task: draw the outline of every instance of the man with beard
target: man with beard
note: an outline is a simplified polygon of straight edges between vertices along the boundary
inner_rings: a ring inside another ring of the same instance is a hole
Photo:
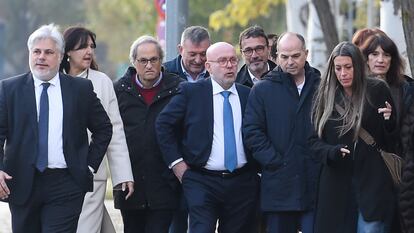
[[[209,32],[204,27],[198,26],[190,26],[183,31],[180,44],[178,46],[179,55],[174,59],[163,64],[164,67],[168,72],[177,74],[178,75],[189,82],[195,82],[201,79],[208,77],[209,75],[205,68],[206,56],[206,51],[210,44],[210,39]]]
[[[224,233],[252,233],[251,220],[254,216],[257,203],[258,179],[256,172],[251,165],[252,160],[250,154],[244,149],[241,130],[244,107],[251,89],[235,82],[238,60],[233,46],[224,42],[219,42],[212,45],[207,51],[207,58],[206,67],[212,77],[193,83],[185,83],[181,85],[178,94],[174,96],[159,115],[156,124],[157,137],[164,159],[182,184],[184,194],[188,203],[190,232],[199,233],[216,233],[217,219],[219,232]]]
[[[46,232],[58,232],[71,233],[76,232],[77,224],[82,208],[85,193],[93,190],[93,172],[97,171],[106,151],[112,135],[112,126],[109,118],[94,91],[91,81],[87,79],[73,77],[57,72],[64,53],[64,43],[63,38],[55,25],[51,24],[42,26],[31,34],[28,41],[30,72],[0,81],[0,199],[7,199],[11,211],[13,232],[18,233],[31,232],[35,233]],[[91,134],[91,141],[88,140],[88,129]]]
[[[239,44],[243,59],[244,59],[245,65],[242,66],[237,75],[236,82],[237,82],[246,86],[251,87],[255,84],[260,81],[265,74],[276,67],[275,63],[268,59],[269,57],[269,45],[268,41],[267,36],[264,31],[260,26],[255,25],[246,29],[240,34],[239,39]]]

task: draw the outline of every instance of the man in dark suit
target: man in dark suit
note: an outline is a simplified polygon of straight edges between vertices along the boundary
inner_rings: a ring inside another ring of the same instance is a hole
[[[242,118],[250,89],[235,83],[238,60],[233,46],[224,42],[219,42],[211,46],[207,51],[207,57],[206,68],[210,74],[211,78],[192,83],[183,83],[179,92],[170,102],[159,115],[156,124],[158,139],[165,161],[182,183],[184,192],[188,205],[190,220],[190,232],[215,233],[216,223],[219,219],[219,228],[222,233],[236,233],[251,232],[250,220],[254,218],[258,191],[258,177],[255,170],[251,165],[251,156],[244,150],[241,130]]]
[[[167,72],[173,73],[178,75],[189,82],[195,82],[199,80],[204,78],[209,77],[209,73],[205,70],[206,55],[206,51],[210,44],[210,37],[209,33],[206,28],[199,26],[190,26],[184,30],[181,36],[181,41],[178,46],[179,55],[174,59],[163,64],[163,65]]]
[[[268,40],[266,35],[263,29],[259,26],[255,25],[250,27],[246,29],[240,34],[239,39],[239,44],[241,53],[245,63],[241,68],[237,74],[236,82],[250,87],[262,80],[263,76],[271,70],[272,70],[277,66],[274,62],[269,59],[269,55],[270,49]]]
[[[199,26],[190,26],[182,32],[180,44],[177,46],[178,48],[179,55],[174,59],[164,63],[163,65],[167,72],[176,74],[188,82],[194,82],[209,77],[209,73],[205,68],[206,56],[206,52],[210,44],[210,36],[208,31],[206,28]],[[178,209],[174,213],[172,222],[170,228],[169,233],[187,233],[188,225],[188,212],[184,197],[181,192],[181,202]]]
[[[31,72],[0,81],[0,199],[8,201],[12,216],[12,228],[14,233],[39,232],[75,232],[85,193],[93,190],[93,178],[92,171],[97,171],[112,136],[112,126],[108,117],[99,100],[93,90],[92,84],[89,80],[71,77],[58,72],[59,64],[63,56],[64,46],[63,38],[55,25],[51,24],[41,27],[31,34],[28,40],[29,62]],[[92,139],[89,144],[87,129],[92,133]]]

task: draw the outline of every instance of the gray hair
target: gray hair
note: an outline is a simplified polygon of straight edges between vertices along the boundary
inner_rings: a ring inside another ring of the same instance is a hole
[[[59,31],[59,27],[52,23],[50,24],[41,26],[41,27],[36,30],[30,35],[28,39],[27,44],[29,51],[33,48],[35,42],[39,40],[46,39],[51,39],[56,43],[56,47],[59,51],[61,55],[61,57],[63,57],[64,49],[64,40],[62,35]]]
[[[193,44],[197,45],[201,43],[202,41],[206,40],[210,41],[210,37],[209,33],[207,29],[201,26],[190,26],[184,30],[181,36],[181,44],[182,46],[185,40],[190,40]]]
[[[141,45],[147,43],[151,43],[156,45],[159,54],[160,60],[161,61],[162,61],[164,57],[164,53],[162,48],[159,42],[153,37],[148,35],[144,35],[136,39],[133,43],[130,48],[130,52],[129,57],[131,64],[135,65],[134,64],[134,61],[137,59],[138,55],[137,48]]]

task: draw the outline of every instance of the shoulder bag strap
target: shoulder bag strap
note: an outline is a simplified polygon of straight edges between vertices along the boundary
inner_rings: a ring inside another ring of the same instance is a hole
[[[366,143],[371,146],[375,147],[376,145],[376,143],[374,139],[365,129],[361,127],[359,131],[359,137]],[[336,103],[335,105],[335,109],[337,110],[340,115],[344,115],[345,111],[343,107]]]

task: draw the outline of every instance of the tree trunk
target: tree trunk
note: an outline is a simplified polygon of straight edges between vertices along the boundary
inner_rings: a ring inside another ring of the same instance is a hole
[[[406,44],[407,46],[407,54],[410,66],[411,74],[414,75],[414,2],[410,1],[406,0],[408,1],[401,1],[402,19],[403,26]]]
[[[397,46],[402,58],[406,64],[408,64],[407,47],[406,42],[404,38],[404,32],[401,12],[400,1],[396,0],[381,0],[380,17],[380,27],[394,42]],[[407,75],[411,76],[411,72],[409,69],[408,65],[404,71]]]
[[[336,28],[335,18],[334,17],[331,10],[330,4],[328,0],[311,0],[314,5],[318,15],[322,31],[324,35],[324,39],[328,53],[330,53],[339,42],[338,35]]]
[[[287,31],[292,32],[294,32],[300,34],[306,38],[307,38],[306,32],[307,30],[307,7],[308,3],[307,0],[289,0],[286,4],[286,11],[287,27]]]

